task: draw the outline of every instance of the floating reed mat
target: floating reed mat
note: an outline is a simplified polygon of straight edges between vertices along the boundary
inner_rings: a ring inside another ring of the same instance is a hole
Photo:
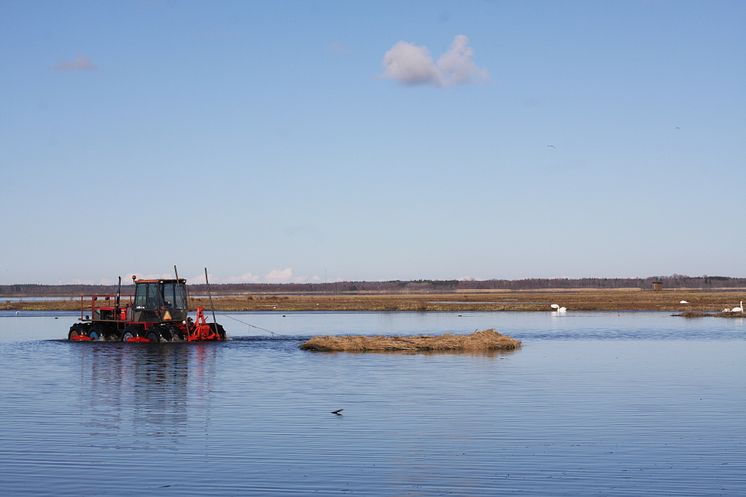
[[[412,336],[316,336],[301,344],[300,348],[305,350],[321,352],[465,352],[469,353],[480,352],[506,351],[515,350],[521,346],[521,341],[499,333],[491,328],[466,335],[447,334],[435,336],[428,335]]]
[[[699,311],[688,311],[680,313],[673,314],[671,315],[676,317],[693,318],[716,317],[742,319],[746,318],[746,314],[738,312],[721,312]]]

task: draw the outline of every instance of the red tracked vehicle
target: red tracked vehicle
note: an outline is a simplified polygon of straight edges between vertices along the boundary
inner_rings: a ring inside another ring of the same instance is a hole
[[[138,279],[134,275],[135,297],[129,297],[129,302],[122,306],[120,277],[116,295],[95,295],[81,296],[81,311],[80,322],[72,324],[67,337],[71,341],[109,341],[143,343],[212,341],[223,341],[227,338],[223,326],[217,323],[213,311],[213,322],[208,324],[203,307],[197,307],[195,320],[188,316],[188,297],[185,279],[158,279],[154,280]]]

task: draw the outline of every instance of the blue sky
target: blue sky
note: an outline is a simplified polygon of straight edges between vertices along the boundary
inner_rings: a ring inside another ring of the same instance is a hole
[[[208,266],[218,281],[299,281],[332,279],[497,278],[655,275],[676,273],[744,276],[746,144],[746,2],[629,1],[625,2],[32,2],[0,2],[0,162],[4,234],[0,252],[0,283],[106,281],[119,274],[166,274],[175,262],[188,277]],[[384,67],[384,56],[402,45],[429,54],[428,68],[441,72],[440,60],[459,34],[468,37],[470,77],[455,84],[408,80]]]

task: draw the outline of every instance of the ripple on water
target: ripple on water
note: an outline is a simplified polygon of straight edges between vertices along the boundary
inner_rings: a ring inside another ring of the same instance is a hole
[[[702,495],[746,495],[746,431],[742,427],[746,406],[746,346],[741,325],[702,320],[695,326],[678,319],[644,313],[635,316],[595,315],[554,321],[545,316],[502,316],[484,312],[459,318],[351,314],[327,315],[259,317],[258,325],[293,336],[275,337],[238,337],[224,344],[178,344],[148,346],[50,341],[68,323],[48,318],[0,319],[0,489],[3,495],[397,495]],[[473,327],[494,327],[524,340],[524,348],[512,354],[496,356],[308,353],[298,350],[299,341],[325,328],[335,333],[369,331],[414,334],[435,325],[456,331],[473,331]],[[329,411],[344,407],[343,417]]]

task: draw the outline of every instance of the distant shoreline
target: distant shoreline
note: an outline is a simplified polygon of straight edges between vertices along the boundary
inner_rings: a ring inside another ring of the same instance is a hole
[[[211,287],[213,294],[230,295],[265,293],[302,294],[379,293],[447,293],[469,292],[534,291],[621,290],[684,289],[715,291],[746,291],[746,278],[727,276],[691,276],[674,274],[669,276],[657,276],[622,278],[590,277],[578,278],[549,278],[493,279],[478,280],[474,279],[446,280],[428,279],[372,281],[345,281],[293,283],[213,283]],[[15,296],[43,297],[58,296],[74,296],[93,293],[103,294],[115,292],[116,284],[24,284],[0,284],[0,298]],[[199,279],[187,281],[192,295],[207,295],[207,286]],[[133,287],[128,277],[123,277],[123,289],[125,293],[132,292]]]
[[[711,290],[705,289],[668,289],[660,291],[651,291],[636,289],[554,289],[550,290],[483,290],[479,291],[390,293],[384,292],[303,293],[254,293],[238,295],[216,295],[213,300],[216,311],[403,311],[428,312],[519,311],[524,312],[551,311],[550,304],[555,303],[568,308],[568,312],[579,311],[667,311],[694,316],[698,314],[718,313],[726,307],[733,307],[746,300],[746,289]],[[80,309],[79,297],[74,300],[69,296],[54,300],[11,300],[0,302],[0,310],[49,311],[75,311]],[[202,306],[210,309],[209,299],[201,296],[190,300],[190,307]],[[129,301],[129,297],[123,297],[123,304]],[[683,300],[689,304],[679,304]]]

